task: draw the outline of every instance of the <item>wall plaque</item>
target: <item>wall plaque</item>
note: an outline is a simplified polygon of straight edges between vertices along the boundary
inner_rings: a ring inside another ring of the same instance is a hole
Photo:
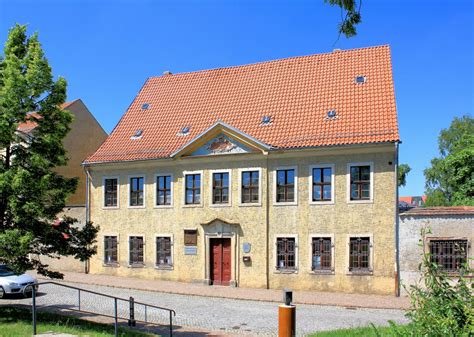
[[[197,255],[197,247],[195,246],[185,246],[184,249],[184,254],[187,255]]]

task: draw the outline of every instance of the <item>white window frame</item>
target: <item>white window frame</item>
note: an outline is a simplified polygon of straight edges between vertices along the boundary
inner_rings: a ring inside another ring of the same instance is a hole
[[[335,164],[319,164],[317,165],[310,165],[309,168],[309,190],[308,188],[309,194],[308,192],[309,198],[309,204],[314,205],[330,205],[335,204]],[[313,201],[313,169],[317,169],[318,168],[331,168],[331,200],[329,201]]]
[[[174,204],[174,177],[172,173],[156,173],[154,176],[154,184],[153,182],[154,190],[154,203],[153,207],[156,208],[173,208]],[[157,189],[158,187],[157,178],[163,176],[170,176],[171,201],[169,205],[159,205],[157,204],[158,196]]]
[[[146,238],[145,234],[141,233],[136,234],[132,233],[127,235],[127,266],[130,268],[144,268],[146,265],[146,260],[147,262],[146,255]],[[134,265],[130,264],[130,238],[133,237],[142,237],[143,239],[143,265]]]
[[[167,233],[165,234],[155,234],[154,239],[154,258],[155,262],[154,265],[155,269],[160,270],[173,270],[175,261],[174,258],[175,258],[174,253],[174,238],[173,234]],[[156,259],[157,255],[157,251],[156,240],[159,237],[169,237],[170,239],[171,251],[171,255],[172,265],[170,266],[158,266]]]
[[[140,174],[136,174],[128,175],[127,178],[127,198],[128,200],[127,205],[129,209],[142,209],[146,208],[146,187],[147,183],[146,176],[145,174],[138,173]],[[131,178],[143,178],[143,205],[139,206],[131,206],[130,204],[131,200],[130,195],[131,197],[131,183],[130,185]]]
[[[103,176],[102,181],[102,208],[106,210],[113,209],[119,209],[120,207],[120,177],[118,176]],[[115,206],[106,206],[105,203],[105,180],[108,179],[117,179],[117,205]]]
[[[204,177],[204,171],[202,170],[199,170],[195,171],[183,171],[183,196],[182,203],[183,201],[182,207],[188,208],[199,207],[203,207],[204,193],[203,185]],[[196,174],[200,174],[200,192],[201,194],[200,199],[200,203],[198,204],[186,204],[186,176],[189,175],[193,175]]]
[[[358,233],[354,234],[348,234],[346,237],[346,249],[345,270],[347,275],[353,275],[358,276],[358,275],[362,276],[373,275],[374,271],[374,247],[375,249],[374,241],[372,233]],[[350,250],[350,239],[358,237],[369,237],[370,241],[369,268],[368,272],[353,272],[349,270]]]
[[[262,205],[262,168],[258,167],[251,167],[249,168],[239,168],[238,171],[238,205],[242,207],[261,207]],[[242,176],[243,172],[247,172],[250,171],[257,171],[259,175],[258,194],[258,202],[254,203],[243,203],[242,200]]]
[[[218,169],[216,170],[210,170],[210,175],[209,182],[210,190],[209,205],[212,207],[231,207],[232,205],[232,170],[230,169]],[[227,204],[214,204],[213,201],[213,175],[216,173],[227,173],[229,177],[229,184],[228,188],[229,190],[229,194],[228,196],[229,200]]]
[[[309,236],[309,270],[310,274],[321,275],[334,275],[335,273],[335,238],[334,234],[321,233],[311,233]],[[316,271],[312,270],[312,242],[313,238],[325,238],[327,237],[331,239],[331,270],[329,271]]]
[[[273,176],[272,186],[273,196],[273,205],[276,206],[289,206],[298,205],[298,166],[294,165],[296,166],[283,166],[274,168],[272,176]],[[295,179],[294,184],[294,201],[292,202],[277,202],[277,172],[280,170],[294,170],[294,175]]]
[[[298,234],[277,234],[274,236],[273,253],[273,265],[274,273],[279,274],[297,274],[299,271],[299,249]],[[277,248],[277,239],[280,238],[294,238],[295,240],[295,269],[293,270],[281,270],[277,268],[276,264],[278,255]]]
[[[374,201],[374,162],[370,161],[371,162],[362,162],[348,163],[347,166],[346,180],[347,186],[346,192],[347,194],[347,203],[352,204],[364,204],[373,203]],[[369,200],[351,200],[350,195],[351,197],[350,167],[351,168],[353,166],[370,166],[370,196]]]
[[[120,237],[119,233],[111,233],[107,232],[102,234],[102,263],[103,267],[108,267],[115,268],[120,266]],[[117,237],[117,262],[113,264],[109,264],[105,263],[105,237],[107,236],[113,236]]]

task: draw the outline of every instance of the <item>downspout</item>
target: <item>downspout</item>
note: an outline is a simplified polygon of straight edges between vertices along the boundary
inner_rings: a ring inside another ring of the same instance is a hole
[[[396,194],[395,202],[395,251],[396,257],[395,255],[396,260],[395,291],[395,296],[398,297],[400,296],[400,286],[401,282],[400,277],[400,244],[399,239],[400,241],[399,232],[399,206],[398,202],[399,198],[398,175],[399,150],[399,142],[395,142],[395,196]]]
[[[86,166],[83,166],[84,171],[86,175],[86,206],[85,204],[86,212],[86,223],[90,222],[90,174]],[[90,262],[91,261],[87,260],[84,263],[84,270],[85,274],[89,274],[89,266]]]
[[[266,288],[269,289],[270,287],[270,281],[269,279],[271,265],[270,267],[270,255],[269,251],[270,243],[269,231],[270,223],[269,214],[270,212],[269,207],[270,203],[269,202],[270,198],[269,189],[270,184],[269,183],[269,157],[268,159],[269,154],[267,152],[266,157],[266,199],[265,203],[266,203],[265,209],[266,215],[266,262],[267,266],[266,277]]]

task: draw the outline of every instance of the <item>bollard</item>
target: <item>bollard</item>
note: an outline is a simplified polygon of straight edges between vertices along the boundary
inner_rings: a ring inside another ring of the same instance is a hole
[[[288,289],[283,289],[283,296],[284,304],[279,305],[278,314],[279,323],[278,325],[279,337],[294,337],[296,334],[296,306],[291,304],[292,298],[292,291]]]

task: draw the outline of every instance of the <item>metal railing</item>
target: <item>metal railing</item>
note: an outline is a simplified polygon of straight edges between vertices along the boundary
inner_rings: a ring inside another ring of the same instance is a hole
[[[49,284],[70,289],[77,290],[77,310],[71,309],[70,310],[112,318],[114,318],[115,336],[118,336],[118,319],[128,320],[128,326],[132,327],[136,326],[136,322],[141,322],[147,324],[151,324],[160,325],[149,320],[148,308],[166,311],[169,316],[169,335],[173,337],[173,316],[176,316],[176,312],[172,309],[162,307],[135,301],[133,297],[127,299],[109,295],[89,290],[68,285],[51,281],[47,281],[34,284],[27,285],[23,290],[24,293],[31,292],[32,300],[32,312],[33,334],[36,335],[37,331],[37,306],[36,302],[37,292],[36,286]],[[109,315],[107,314],[81,310],[81,293],[85,293],[112,299],[114,302],[114,315]],[[121,317],[118,313],[118,304],[120,301],[128,303],[129,311],[128,317]],[[144,306],[144,319],[135,319],[135,306]]]

